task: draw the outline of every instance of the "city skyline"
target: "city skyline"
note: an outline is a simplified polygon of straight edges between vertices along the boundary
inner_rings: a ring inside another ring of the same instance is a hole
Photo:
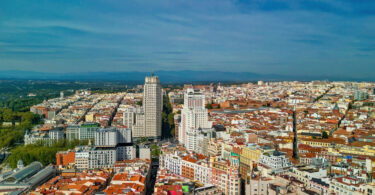
[[[288,76],[321,76],[363,79],[370,78],[375,70],[374,58],[375,4],[371,1],[267,1],[162,1],[145,1],[92,1],[88,2],[78,1],[50,2],[20,1],[0,2],[0,71],[9,70],[51,72],[87,72],[130,71],[185,70],[206,71],[215,70],[237,72],[252,72],[260,74],[276,74]]]
[[[321,81],[294,81],[272,82],[264,81],[223,84],[219,83],[187,83],[160,85],[165,82],[154,73],[144,78],[144,85],[129,85],[116,82],[70,82],[46,80],[2,80],[0,119],[0,190],[5,193],[38,195],[42,193],[55,194],[174,194],[250,195],[263,194],[373,194],[375,190],[375,86],[375,82]]]

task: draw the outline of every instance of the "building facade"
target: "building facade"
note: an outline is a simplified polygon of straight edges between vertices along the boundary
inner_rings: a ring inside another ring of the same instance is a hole
[[[190,150],[190,151],[195,149],[196,144],[191,142],[197,139],[192,140],[197,134],[196,130],[200,128],[211,128],[211,125],[208,120],[208,112],[205,106],[205,96],[201,93],[191,88],[188,88],[184,95],[184,104],[183,108],[181,112],[181,121],[179,129],[178,138],[179,142],[186,146],[188,143],[191,146],[186,149]],[[190,138],[190,140],[187,139]]]
[[[146,137],[152,139],[160,139],[162,135],[162,129],[161,131],[162,121],[163,99],[162,94],[162,90],[159,78],[153,75],[145,78],[145,81],[143,95],[143,113],[135,113],[135,123],[133,126],[133,137],[137,138]],[[131,120],[132,115],[129,119]]]
[[[143,105],[144,109],[145,127],[145,137],[161,138],[161,126],[162,120],[161,116],[163,107],[162,92],[162,90],[159,78],[156,76],[152,76],[150,77],[146,77],[144,86]]]

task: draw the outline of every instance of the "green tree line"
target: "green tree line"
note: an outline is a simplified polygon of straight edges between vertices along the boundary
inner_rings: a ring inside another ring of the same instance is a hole
[[[51,163],[56,164],[56,153],[59,151],[65,151],[73,148],[79,145],[87,145],[87,141],[81,141],[77,140],[71,141],[64,140],[55,143],[50,146],[46,146],[45,144],[41,143],[20,146],[15,148],[11,150],[11,154],[6,160],[12,168],[16,168],[17,162],[21,159],[27,165],[35,161],[39,161],[45,166]]]
[[[1,124],[4,122],[12,122],[14,125],[17,121],[20,125],[4,126],[5,125],[0,126],[0,148],[7,147],[11,147],[15,145],[17,143],[22,142],[24,134],[26,129],[30,129],[33,125],[42,123],[39,115],[34,114],[30,112],[15,112],[9,109],[5,108],[1,108],[0,111],[0,120]]]
[[[163,99],[163,104],[162,123],[162,127],[163,137],[165,138],[169,138],[173,136],[174,136],[175,132],[174,115],[172,111],[172,107],[170,103],[169,98],[168,96],[164,96]]]

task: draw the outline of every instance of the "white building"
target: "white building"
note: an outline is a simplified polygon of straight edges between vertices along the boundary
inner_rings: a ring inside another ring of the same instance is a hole
[[[141,107],[135,107],[131,106],[126,108],[125,109],[123,113],[123,125],[131,129],[136,122],[136,114],[142,112]]]
[[[195,151],[199,153],[203,153],[204,148],[207,148],[208,140],[211,140],[211,138],[216,137],[216,133],[214,129],[212,128],[205,129],[199,128],[197,129],[193,129],[187,132],[186,133],[186,137],[187,141],[185,147],[190,151]]]
[[[119,144],[127,143],[131,143],[132,142],[131,135],[131,130],[127,128],[108,128],[106,129],[101,129],[95,132],[95,137],[94,135],[95,142],[95,146],[115,147]]]
[[[360,194],[359,191],[360,190],[361,190],[360,186],[363,182],[362,183],[359,179],[352,177],[347,176],[345,177],[333,178],[330,184],[330,190],[328,191],[338,194],[343,195]]]
[[[95,137],[95,133],[98,129],[99,131],[99,125],[95,123],[84,123],[86,124],[82,124],[79,129],[78,136],[79,140],[84,140],[93,139]]]
[[[210,175],[211,170],[209,166],[209,163],[204,161],[204,159],[193,164],[194,170],[194,180],[200,181],[201,183],[206,184],[211,184],[211,180]]]
[[[25,145],[40,143],[40,142],[44,143],[48,143],[50,142],[50,138],[49,138],[48,134],[43,134],[37,133],[26,131],[25,135],[24,136],[24,141]]]
[[[118,143],[118,137],[117,139],[118,134],[116,130],[112,129],[102,129],[95,132],[95,146],[100,146],[115,147]]]
[[[271,185],[274,181],[272,178],[268,177],[261,177],[253,175],[250,179],[245,182],[245,187],[246,195],[264,195],[268,194],[268,188],[270,183]]]
[[[265,165],[271,169],[273,173],[280,173],[285,171],[285,168],[287,168],[291,166],[291,164],[288,157],[284,156],[286,155],[276,150],[273,152],[267,152],[262,154],[260,159],[259,162],[260,163],[264,165]]]
[[[75,167],[78,169],[82,169],[80,170],[87,169],[89,168],[89,152],[87,151],[83,151],[79,152],[76,152],[75,155]]]
[[[145,137],[145,128],[144,121],[145,123],[144,117],[144,113],[142,112],[140,113],[136,113],[135,118],[136,116],[135,121],[136,121],[134,125],[133,123],[132,130],[132,137],[136,138]]]
[[[302,165],[300,166],[292,167],[291,172],[290,174],[296,178],[298,180],[307,184],[314,178],[316,178],[318,179],[327,177],[327,169],[322,167],[318,168],[313,166],[308,166]]]
[[[161,128],[162,124],[162,113],[163,105],[162,90],[159,79],[157,76],[152,75],[151,77],[146,77],[145,80],[143,96],[143,113],[136,110],[136,113],[133,115],[128,115],[125,122],[131,120],[135,121],[135,124],[132,125],[133,137],[137,138],[146,137],[156,139],[160,139],[162,134]],[[132,119],[133,116],[136,119]]]
[[[159,79],[157,76],[152,75],[151,77],[146,77],[145,80],[144,89],[143,102],[145,126],[145,131],[143,137],[148,137],[159,138],[161,137],[162,115],[161,117],[163,107],[162,92],[162,90]]]
[[[99,150],[95,150],[91,148],[90,149],[86,148],[85,150],[81,151],[75,153],[75,165],[77,169],[87,169],[104,168],[108,168],[113,167],[113,166],[117,159],[117,154],[116,149]]]
[[[74,140],[79,139],[79,131],[80,125],[69,125],[68,127],[67,125],[66,132],[66,136],[67,140],[71,141]]]
[[[183,108],[181,112],[181,121],[179,129],[179,142],[186,146],[191,143],[188,139],[188,134],[190,139],[195,139],[197,133],[196,130],[200,128],[211,128],[211,124],[208,120],[208,112],[205,106],[205,97],[202,93],[192,90],[194,89],[188,88],[184,95],[184,104]],[[192,143],[187,149],[192,150],[197,143]]]
[[[82,140],[93,139],[95,135],[95,132],[100,128],[98,124],[94,123],[85,123],[81,125],[69,125],[66,129],[66,138],[70,141],[77,139],[78,140]]]
[[[51,145],[54,143],[64,139],[64,130],[61,128],[54,128],[50,130],[45,132],[39,131],[26,131],[24,138],[25,145],[40,143],[42,143],[46,145]]]
[[[102,168],[108,168],[113,167],[113,166],[117,159],[117,153],[115,149],[109,149],[107,150],[93,150],[89,152],[89,169]]]
[[[163,169],[164,168],[170,172],[174,174],[181,175],[182,173],[182,161],[180,157],[176,154],[164,154],[166,155],[162,155],[162,161],[163,161],[162,165],[164,165]]]
[[[143,146],[139,148],[139,158],[144,160],[147,159],[151,160],[151,149],[149,147]]]
[[[200,136],[201,129],[193,129],[191,130],[186,132],[186,141],[187,139],[185,146],[187,150],[192,151],[196,151],[197,147],[197,143]]]
[[[129,128],[116,128],[117,133],[118,131],[118,137],[117,135],[118,141],[118,143],[132,143],[132,130]]]
[[[64,130],[61,128],[53,128],[55,129],[51,129],[48,134],[49,134],[50,139],[56,141],[63,140],[64,138]]]
[[[116,156],[117,154],[116,158],[118,158],[115,160],[119,161],[126,160],[130,160],[135,158],[135,148],[132,146],[119,146],[117,147],[116,148]]]

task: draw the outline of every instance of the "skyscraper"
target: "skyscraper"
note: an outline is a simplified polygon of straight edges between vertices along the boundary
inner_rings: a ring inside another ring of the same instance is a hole
[[[179,142],[185,145],[187,145],[188,140],[187,137],[187,133],[189,133],[199,128],[211,128],[211,125],[208,120],[208,112],[206,108],[205,107],[205,98],[203,94],[199,92],[195,91],[191,88],[188,88],[184,95],[184,104],[183,108],[181,112],[181,121],[178,134],[179,136]]]
[[[162,111],[163,107],[162,100],[162,91],[159,79],[157,76],[153,75],[145,78],[144,91],[143,97],[144,119],[144,129],[145,129],[143,138],[144,137],[155,138],[160,138],[162,133],[161,129],[162,123]]]

